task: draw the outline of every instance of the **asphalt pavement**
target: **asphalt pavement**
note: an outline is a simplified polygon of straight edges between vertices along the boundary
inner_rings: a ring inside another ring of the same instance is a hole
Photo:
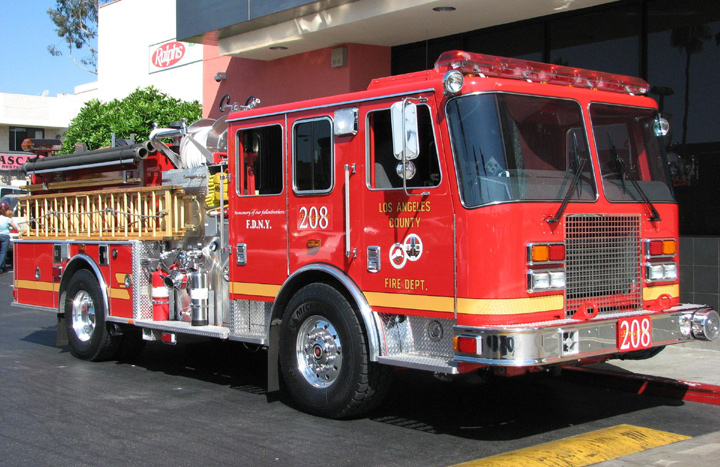
[[[277,403],[266,403],[262,390],[264,357],[248,352],[237,358],[238,345],[191,344],[172,349],[158,344],[136,361],[90,364],[69,357],[66,348],[56,348],[53,314],[9,307],[11,273],[0,278],[2,325],[0,329],[0,386],[4,395],[0,415],[0,465],[89,465],[97,454],[97,465],[157,464],[192,465],[204,458],[194,435],[211,447],[217,465],[303,465],[316,457],[318,440],[328,440],[344,454],[336,461],[354,465],[446,465],[473,457],[481,458],[623,422],[693,436],[687,440],[597,464],[605,467],[661,465],[720,465],[720,421],[715,414],[720,403],[720,342],[699,342],[670,346],[654,357],[643,361],[614,360],[582,370],[608,376],[613,383],[627,379],[639,394],[652,384],[672,389],[683,386],[677,405],[655,397],[638,397],[604,389],[604,382],[590,386],[579,386],[571,379],[537,379],[530,393],[522,380],[501,380],[482,393],[472,385],[448,386],[419,373],[405,372],[407,382],[399,381],[387,404],[371,417],[341,422],[316,419]],[[716,399],[707,406],[684,397],[689,388],[714,395]],[[150,440],[161,444],[168,459],[159,462],[157,449]],[[491,407],[472,403],[480,395],[495,402]],[[102,437],[105,445],[87,444],[89,437]],[[74,404],[68,405],[63,394],[74,394]],[[254,449],[239,448],[238,436]],[[228,358],[216,359],[215,353],[228,354]],[[116,422],[100,423],[106,415]],[[168,358],[171,352],[179,352],[179,358]],[[401,458],[392,454],[400,446]],[[274,432],[281,426],[286,434]]]

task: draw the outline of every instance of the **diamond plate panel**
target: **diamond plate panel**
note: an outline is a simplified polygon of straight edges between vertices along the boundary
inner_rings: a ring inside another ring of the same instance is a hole
[[[150,275],[155,270],[155,265],[153,265],[151,270],[147,260],[158,258],[160,253],[160,242],[132,241],[133,263],[133,288],[134,286],[133,301],[134,319],[139,320],[152,320],[152,305]]]
[[[272,302],[266,302],[247,300],[232,300],[230,308],[230,325],[231,333],[237,335],[266,337],[268,331]]]
[[[402,357],[406,361],[410,361],[414,358],[424,362],[429,358],[443,360],[451,360],[454,355],[452,343],[454,320],[401,315],[379,314],[379,321],[382,325],[385,342],[384,355],[390,357]]]

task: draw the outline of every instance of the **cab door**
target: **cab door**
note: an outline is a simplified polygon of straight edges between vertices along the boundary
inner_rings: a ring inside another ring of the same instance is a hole
[[[402,176],[402,156],[396,157],[393,148],[391,108],[399,99],[383,101],[366,108],[364,114],[367,153],[366,176],[361,224],[354,229],[362,232],[361,243],[366,260],[362,276],[363,289],[372,308],[377,311],[402,315],[418,315],[441,318],[454,318],[455,305],[454,300],[454,218],[449,185],[450,174],[444,172],[445,167],[439,156],[443,150],[437,127],[435,102],[433,94],[407,96],[417,103],[417,158],[407,161],[405,188]],[[427,99],[419,102],[419,96]]]
[[[288,275],[287,258],[287,220],[285,182],[284,129],[283,121],[264,119],[232,128],[233,132],[230,153],[235,155],[229,168],[233,181],[229,190],[229,246],[232,250],[230,262],[230,299],[245,301],[240,302],[248,313],[243,319],[252,319],[251,309],[258,309],[265,314]],[[260,332],[264,323],[257,323],[258,329],[252,329],[253,323],[243,321],[243,329],[236,329],[236,332],[249,333]]]
[[[328,264],[340,269],[346,270],[348,262],[344,248],[345,241],[343,189],[344,183],[343,166],[351,160],[343,155],[347,137],[334,135],[334,113],[324,115],[299,115],[289,123],[291,152],[290,161],[289,218],[289,259],[291,272],[309,264]]]

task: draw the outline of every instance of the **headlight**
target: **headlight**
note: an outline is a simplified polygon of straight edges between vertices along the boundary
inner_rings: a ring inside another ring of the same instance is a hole
[[[566,282],[565,270],[530,270],[528,273],[528,292],[537,292],[553,290],[561,290],[565,288]]]
[[[460,92],[463,86],[464,82],[464,78],[462,73],[456,70],[451,70],[446,72],[443,78],[443,85],[446,93],[451,94],[456,94]]]
[[[646,280],[649,282],[657,282],[676,281],[678,277],[677,270],[677,264],[674,262],[669,262],[665,263],[646,263]]]

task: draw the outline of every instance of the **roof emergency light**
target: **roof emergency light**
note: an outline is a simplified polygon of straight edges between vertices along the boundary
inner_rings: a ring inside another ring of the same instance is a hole
[[[494,56],[461,51],[450,51],[442,53],[435,64],[435,71],[457,70],[467,75],[475,75],[483,77],[494,77],[521,80],[533,82],[569,86],[622,93],[642,95],[647,94],[649,87],[648,83],[639,78],[532,61]]]

